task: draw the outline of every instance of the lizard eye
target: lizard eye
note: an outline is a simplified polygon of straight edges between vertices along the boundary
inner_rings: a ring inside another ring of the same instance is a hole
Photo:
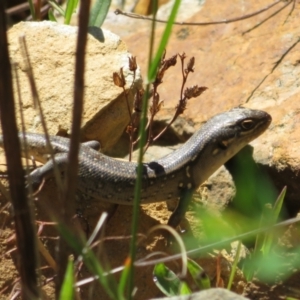
[[[255,126],[255,122],[253,120],[249,119],[248,120],[244,120],[241,124],[241,126],[244,130],[248,131],[246,130],[250,130]]]

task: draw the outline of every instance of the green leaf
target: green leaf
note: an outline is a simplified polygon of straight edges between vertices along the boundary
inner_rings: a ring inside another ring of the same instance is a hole
[[[176,17],[176,15],[178,11],[181,0],[175,0],[173,7],[166,26],[157,51],[155,56],[151,63],[150,69],[148,71],[148,81],[151,82],[153,81],[156,75],[157,68],[163,53],[166,47],[168,41],[171,34],[172,27]]]
[[[181,287],[181,282],[180,280],[175,273],[168,268],[162,263],[160,263],[155,265],[153,272],[153,280],[157,287],[167,296],[174,296],[179,295]]]
[[[187,268],[197,286],[202,290],[203,289],[208,289],[211,287],[209,278],[205,272],[203,268],[194,261],[190,259],[188,259]]]
[[[68,264],[67,267],[66,272],[59,296],[59,300],[63,300],[74,299],[74,287],[73,289],[74,283],[74,277],[73,262],[73,258],[69,258]]]
[[[101,27],[107,15],[109,8],[111,4],[111,0],[95,0],[94,4],[92,7],[91,12],[90,10],[89,26],[92,26]]]
[[[65,16],[64,24],[69,25],[71,20],[72,15],[77,7],[78,3],[78,0],[68,0],[67,3],[66,7]]]

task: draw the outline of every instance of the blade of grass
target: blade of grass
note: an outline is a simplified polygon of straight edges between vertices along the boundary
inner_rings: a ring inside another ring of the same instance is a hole
[[[69,257],[69,259],[67,267],[65,276],[60,293],[59,298],[59,300],[72,299],[74,299],[74,275],[73,262],[73,258],[71,257]]]
[[[275,223],[278,218],[282,208],[283,203],[287,189],[287,187],[285,186],[279,195],[276,201],[272,210],[273,212],[273,222]]]
[[[127,258],[124,265],[124,270],[122,272],[120,280],[118,286],[118,296],[120,300],[126,299],[124,298],[126,286],[128,279],[130,267],[130,258]]]
[[[63,17],[65,17],[64,24],[69,25],[71,20],[72,15],[75,10],[76,9],[78,4],[78,0],[68,0],[67,3],[65,12],[65,16]]]
[[[271,224],[268,225],[272,225],[275,224],[279,216],[280,212],[282,208],[283,203],[285,196],[287,188],[286,186],[285,186],[282,191],[279,195],[271,211],[271,217],[270,215],[271,221],[270,219]],[[269,255],[273,241],[274,237],[274,235],[272,232],[265,234],[265,237],[261,250],[264,256]]]
[[[153,280],[157,287],[167,296],[176,296],[180,294],[181,290],[181,281],[176,274],[162,263],[158,263],[160,264],[155,265],[153,272]],[[187,286],[188,285],[184,285],[183,293],[187,293],[190,294],[191,292]]]
[[[211,286],[209,277],[208,277],[203,268],[194,261],[190,259],[188,259],[187,267],[189,272],[191,275],[194,281],[200,290],[207,289],[209,289]]]
[[[94,3],[90,12],[89,26],[92,26],[101,27],[107,15],[109,8],[111,4],[111,0],[95,0]]]
[[[134,274],[133,264],[135,259],[136,253],[136,240],[138,221],[139,202],[141,191],[142,172],[143,150],[143,145],[145,144],[146,138],[147,115],[148,107],[148,101],[150,93],[150,86],[149,81],[146,87],[145,92],[143,96],[142,105],[142,111],[139,130],[139,134],[140,138],[139,143],[138,166],[137,171],[137,178],[134,191],[134,198],[133,213],[131,231],[132,239],[130,244],[129,261],[128,283],[128,287],[127,294],[128,300],[132,299],[133,282]],[[152,61],[154,38],[155,24],[154,18],[155,19],[158,4],[157,0],[153,1],[153,20],[151,28],[150,42],[148,62],[148,70]]]
[[[192,294],[192,292],[187,283],[183,281],[182,280],[180,286],[179,291],[179,295],[188,295]]]
[[[272,226],[268,226],[261,228],[255,229],[245,233],[235,235],[229,238],[224,239],[224,240],[211,243],[207,245],[190,250],[186,254],[190,257],[196,257],[201,254],[212,250],[212,249],[224,247],[237,240],[243,240],[252,237],[256,236],[258,234],[279,228],[287,226],[300,222],[300,217],[295,217],[282,222],[276,224]],[[143,267],[155,264],[160,262],[164,262],[164,263],[176,260],[177,259],[181,259],[182,254],[175,254],[170,256],[146,261],[139,261],[135,262],[135,266],[139,267]]]
[[[55,17],[53,12],[53,8],[50,8],[48,11],[48,17],[50,21],[57,22],[56,18]]]
[[[52,8],[56,10],[63,16],[65,16],[65,12],[63,8],[54,1],[50,1],[52,0],[48,1],[48,4],[50,4]]]
[[[111,299],[119,299],[117,293],[117,287],[116,283],[114,279],[111,275],[106,275],[108,274],[101,265],[99,261],[93,251],[89,247],[83,246],[87,244],[82,239],[80,240],[77,235],[73,234],[68,230],[66,226],[60,223],[57,227],[61,237],[65,240],[78,256],[80,256],[83,261],[90,272],[95,275],[100,283],[103,287],[106,292]]]
[[[138,223],[139,207],[140,198],[141,192],[142,181],[143,163],[142,165],[143,157],[143,146],[146,140],[146,133],[145,129],[147,122],[147,107],[149,95],[150,94],[149,90],[149,86],[147,84],[143,99],[143,110],[139,133],[141,137],[139,143],[139,152],[137,172],[137,178],[135,186],[134,195],[134,199],[133,212],[131,232],[132,238],[130,245],[130,263],[128,275],[128,300],[132,299],[133,281],[134,274],[133,269],[133,263],[135,259],[136,253],[136,239]]]
[[[181,0],[175,0],[174,4],[163,34],[157,51],[155,56],[148,71],[148,81],[151,82],[153,81],[156,75],[157,67],[160,60],[168,42],[169,38],[171,34],[172,27],[176,17],[180,4]]]
[[[166,45],[171,32],[171,29],[181,0],[176,0],[171,13],[170,19],[166,27],[169,30],[165,30],[161,42],[164,44],[159,46],[159,50],[156,54],[155,58],[158,58],[152,62],[155,22],[154,22],[158,5],[157,0],[153,2],[153,19],[151,31],[151,37],[149,53],[149,61],[148,72],[151,76],[148,75],[148,83],[144,94],[142,111],[143,111],[141,118],[139,133],[140,138],[139,143],[139,153],[138,157],[137,178],[135,186],[134,195],[133,215],[132,220],[132,226],[131,230],[132,238],[130,246],[130,262],[128,278],[128,300],[132,299],[133,281],[134,274],[133,265],[135,259],[136,251],[136,238],[138,222],[139,203],[141,192],[142,181],[143,167],[143,147],[145,143],[146,139],[146,130],[148,105],[148,101],[150,92],[150,78],[155,78],[155,73],[157,69],[158,64]],[[150,72],[150,69],[155,71]],[[156,61],[156,65],[152,66],[154,65]]]
[[[237,251],[235,257],[230,274],[229,280],[228,282],[227,289],[230,290],[233,282],[234,276],[236,272],[237,266],[239,260],[241,249],[242,244],[240,240],[238,243]]]
[[[33,19],[35,22],[36,18],[36,15],[34,5],[32,0],[28,0],[30,11],[32,17],[32,21]]]

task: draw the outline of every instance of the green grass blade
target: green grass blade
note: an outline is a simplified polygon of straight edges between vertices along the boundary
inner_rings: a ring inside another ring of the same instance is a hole
[[[175,296],[180,294],[181,287],[181,283],[182,283],[175,273],[172,271],[162,263],[160,263],[155,265],[153,272],[153,278],[154,282],[159,289],[167,296]],[[186,291],[186,287],[183,287],[183,291]]]
[[[194,281],[200,290],[207,289],[209,289],[211,286],[209,277],[208,277],[203,268],[194,261],[190,259],[188,259],[187,267],[189,272],[191,275]]]
[[[273,222],[275,223],[277,220],[281,211],[283,203],[286,193],[287,187],[285,186],[278,197],[274,205],[273,210]]]
[[[98,277],[98,281],[99,281],[110,298],[113,299],[119,300],[119,298],[117,294],[117,285],[115,279],[111,276],[113,275],[105,275],[105,271],[103,267],[100,264],[96,256],[93,251],[88,248],[84,248],[82,252],[82,257],[85,264],[91,272]]]
[[[129,273],[130,268],[130,264],[129,262],[130,258],[127,258],[125,262],[125,266],[123,271],[122,272],[120,280],[118,286],[118,296],[120,300],[126,299],[125,298],[124,296],[125,294],[126,285],[128,281],[128,277],[130,272]]]
[[[138,156],[137,177],[135,185],[134,194],[134,200],[132,220],[131,228],[131,232],[132,238],[130,244],[130,262],[128,280],[127,296],[128,300],[132,300],[132,295],[134,275],[134,268],[133,264],[136,256],[136,246],[137,234],[139,211],[139,205],[140,201],[142,184],[143,162],[143,147],[145,143],[146,139],[146,128],[147,120],[148,104],[148,100],[150,97],[150,83],[148,82],[146,86],[142,101],[142,111],[139,128],[139,133],[140,139],[138,145]],[[152,60],[153,50],[153,45],[154,35],[155,23],[154,19],[157,11],[158,0],[154,0],[152,4],[153,4],[153,18],[151,26],[150,41],[149,47],[148,62],[148,71]]]
[[[188,295],[192,294],[191,290],[188,285],[187,283],[182,281],[180,284],[179,295]]]
[[[53,12],[53,8],[50,8],[48,11],[48,17],[50,21],[57,22],[56,18],[55,17]]]
[[[36,19],[35,8],[34,9],[33,1],[32,0],[28,0],[30,11],[32,18],[35,22]]]
[[[67,242],[69,245],[78,255],[81,254],[82,249],[84,244],[84,242],[77,237],[68,230],[67,227],[61,224],[60,223],[57,227],[60,234]]]
[[[128,284],[128,299],[132,299],[133,281],[134,274],[133,263],[135,259],[136,251],[136,236],[137,230],[139,209],[139,205],[141,193],[142,182],[143,168],[143,147],[146,140],[146,130],[148,105],[148,101],[150,93],[150,86],[148,81],[145,91],[143,99],[142,115],[141,117],[139,133],[140,138],[139,143],[138,165],[137,170],[137,178],[135,186],[134,195],[134,201],[132,222],[132,226],[131,230],[132,238],[130,245],[130,257],[131,257],[129,269]],[[152,62],[153,41],[152,37],[154,36],[155,21],[153,19],[151,33],[151,38],[149,52],[149,63]],[[178,7],[175,10],[175,16],[174,13],[174,7],[179,6],[180,0],[176,0],[171,14],[172,18],[169,23],[169,27],[172,26]],[[148,72],[149,74],[149,69],[153,68],[154,70],[153,74],[155,74],[162,52],[155,55],[159,58],[155,67],[151,65],[148,68]],[[157,6],[157,0],[152,2],[153,6],[154,18]],[[164,41],[164,45],[160,48],[164,49],[166,45],[166,38],[161,40]],[[165,32],[164,36],[168,35]],[[171,31],[169,28],[169,35]]]
[[[68,0],[67,3],[66,7],[64,24],[69,25],[71,20],[72,15],[75,10],[76,9],[78,4],[78,0]]]
[[[111,4],[111,0],[96,0],[94,3],[90,12],[89,26],[92,26],[101,27],[105,19],[108,12],[109,8]]]
[[[248,282],[252,281],[256,271],[256,265],[254,265],[255,261],[256,261],[254,257],[250,257],[243,263],[242,270],[244,276],[247,282]]]
[[[285,186],[279,195],[271,211],[270,222],[271,223],[267,225],[271,225],[275,224],[279,216],[280,212],[282,208],[283,203],[285,196],[287,188],[286,186]],[[270,232],[266,234],[265,237],[261,250],[264,256],[265,256],[269,255],[273,241],[274,237],[274,233]]]
[[[157,51],[155,56],[152,62],[151,63],[150,68],[148,71],[148,81],[151,82],[153,81],[156,75],[157,67],[160,60],[168,42],[169,38],[171,34],[172,27],[176,17],[180,4],[181,0],[175,0],[172,10],[170,15],[162,37]]]
[[[74,250],[77,255],[81,256],[83,261],[85,265],[94,275],[98,277],[98,280],[110,298],[110,299],[114,299],[118,300],[117,289],[117,285],[115,279],[110,275],[105,275],[105,269],[102,267],[93,251],[89,247],[84,247],[85,243],[84,243],[83,239],[81,240],[67,229],[65,225],[59,224],[57,227],[60,234],[67,242],[72,249]]]
[[[133,263],[135,259],[136,253],[136,243],[137,237],[136,239],[137,232],[139,211],[139,207],[142,185],[142,181],[143,163],[142,165],[143,157],[143,146],[145,142],[146,138],[146,132],[145,127],[146,129],[147,112],[148,100],[150,93],[149,88],[149,84],[147,84],[145,92],[143,98],[142,117],[141,117],[139,133],[140,137],[138,155],[137,179],[136,180],[134,192],[134,200],[132,221],[131,228],[131,233],[132,237],[130,245],[130,261],[128,280],[128,300],[132,299],[131,293],[133,289],[133,285],[134,271]]]
[[[59,5],[55,2],[57,1],[50,0],[49,2],[48,0],[48,4],[54,9],[59,12],[60,15],[64,17],[65,16],[65,12],[63,8]]]
[[[74,259],[70,258],[69,259],[64,280],[63,284],[62,285],[59,297],[59,300],[69,300],[74,299],[74,277],[73,260]]]
[[[232,267],[230,274],[229,280],[228,282],[227,289],[230,290],[232,285],[235,273],[236,273],[237,265],[239,261],[241,249],[242,244],[240,240],[238,243],[238,245],[237,250]]]

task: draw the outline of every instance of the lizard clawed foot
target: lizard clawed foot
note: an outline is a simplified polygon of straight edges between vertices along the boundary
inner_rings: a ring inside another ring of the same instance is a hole
[[[35,169],[35,170],[31,172],[28,176],[26,176],[27,183],[26,188],[27,190],[31,190],[33,192],[33,196],[36,196],[42,189],[45,183],[45,179],[44,178],[40,176],[36,176],[35,171],[39,169]]]

